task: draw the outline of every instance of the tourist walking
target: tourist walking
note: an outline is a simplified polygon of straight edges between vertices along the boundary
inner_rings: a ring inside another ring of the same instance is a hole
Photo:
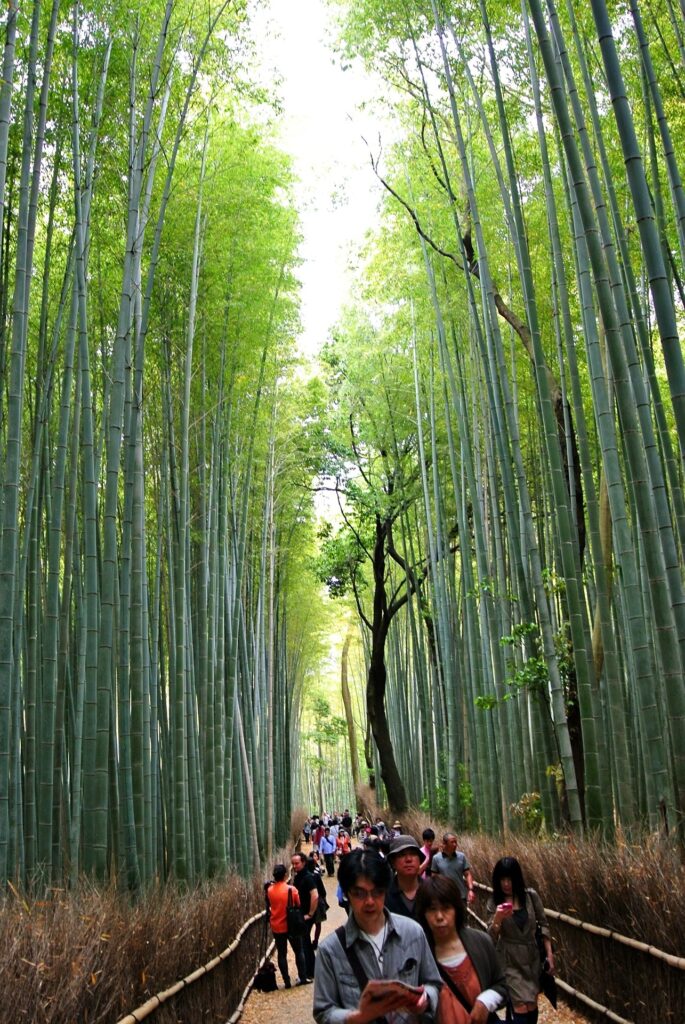
[[[323,837],[319,842],[319,852],[323,855],[328,876],[333,877],[335,873],[335,863],[336,841],[331,834],[330,828],[326,826]]]
[[[486,933],[466,927],[466,908],[457,884],[447,877],[433,875],[421,884],[416,901],[417,920],[423,924],[444,984],[440,992],[436,1022],[440,1024],[485,1024],[498,1019],[494,1012],[506,1002],[506,988],[504,974],[492,941]]]
[[[406,835],[399,835],[390,840],[388,856],[388,860],[395,874],[386,896],[385,906],[390,912],[415,919],[415,901],[420,882],[420,871],[422,860],[422,853],[417,841],[413,837]]]
[[[323,879],[323,873],[321,868],[319,854],[314,852],[307,860],[307,869],[313,876],[316,882],[318,897],[316,908],[314,912],[312,920],[314,925],[311,939],[312,949],[316,951],[322,928],[322,922],[326,920],[328,908],[326,891]]]
[[[288,934],[287,909],[289,905],[300,906],[300,899],[297,889],[286,882],[287,868],[283,863],[277,863],[273,869],[273,881],[266,889],[266,899],[270,925],[276,948],[278,966],[286,989],[291,987],[287,957],[287,947],[289,942],[294,954],[298,973],[298,984],[305,984],[307,980],[306,965],[300,936]]]
[[[351,904],[347,924],[325,938],[319,949],[314,990],[314,1017],[318,1024],[369,1024],[382,1018],[407,1024],[434,1021],[441,981],[425,935],[416,922],[390,913],[385,907],[385,897],[392,879],[392,871],[386,860],[373,850],[357,849],[342,859],[338,873],[339,884]]]
[[[433,829],[429,827],[423,830],[422,835],[423,844],[421,850],[423,859],[421,866],[421,877],[426,879],[431,873],[431,864],[434,856],[437,851],[434,847],[435,833]]]
[[[540,898],[535,890],[526,888],[521,866],[516,858],[504,857],[497,862],[493,870],[492,883],[493,893],[486,906],[490,916],[488,931],[495,944],[504,966],[507,987],[513,1013],[512,1024],[537,1024],[538,1016],[537,1002],[540,989],[540,954],[536,938],[536,928],[540,929],[547,958],[549,973],[554,975],[555,965],[548,924]]]
[[[458,850],[458,839],[455,833],[448,832],[443,835],[442,851],[434,855],[431,864],[431,874],[443,875],[451,879],[457,884],[462,899],[470,903],[475,899],[474,882],[470,864],[465,854]]]
[[[315,954],[311,939],[311,930],[319,899],[316,879],[307,869],[307,857],[301,853],[294,853],[291,859],[291,863],[293,870],[293,883],[298,892],[306,926],[306,930],[302,936],[302,947],[305,961],[306,977],[310,979],[314,977]]]

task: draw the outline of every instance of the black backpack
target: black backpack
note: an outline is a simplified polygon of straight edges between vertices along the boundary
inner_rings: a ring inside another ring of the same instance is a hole
[[[271,992],[277,990],[276,967],[268,958],[258,969],[255,975],[253,983],[253,988],[262,992]]]

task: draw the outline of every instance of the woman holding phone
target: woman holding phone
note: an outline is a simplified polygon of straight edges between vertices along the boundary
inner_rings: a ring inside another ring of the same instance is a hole
[[[413,920],[390,913],[385,907],[385,896],[392,879],[392,871],[388,863],[378,852],[364,848],[355,850],[342,858],[337,878],[350,907],[347,923],[325,938],[319,947],[316,966],[313,1007],[314,1017],[318,1024],[367,1024],[384,1017],[388,1024],[416,1024],[434,1021],[441,980],[422,928]]]
[[[498,861],[493,870],[492,883],[493,894],[486,907],[490,916],[488,930],[504,963],[507,987],[513,1012],[512,1024],[537,1024],[538,1016],[537,1002],[540,991],[540,955],[536,940],[536,926],[540,925],[547,957],[549,974],[554,974],[554,959],[548,925],[541,900],[535,890],[526,888],[521,867],[515,857],[504,857]]]
[[[506,997],[505,978],[491,939],[482,932],[465,926],[466,908],[455,880],[442,875],[432,875],[422,883],[416,898],[417,919],[423,926],[444,983],[440,992],[437,1017],[438,1024],[484,1024],[498,1019],[494,1011],[504,1004]]]

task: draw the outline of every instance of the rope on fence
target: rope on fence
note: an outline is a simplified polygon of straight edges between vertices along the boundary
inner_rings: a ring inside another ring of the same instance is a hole
[[[615,1024],[632,1024],[634,1023],[620,1016],[613,1011],[597,1002],[590,997],[565,982],[555,974],[555,980],[558,988],[583,1003],[596,1012],[602,1014]],[[467,907],[469,915],[474,918],[483,929],[487,931],[487,924],[471,909]],[[488,887],[481,886],[483,889]]]
[[[599,936],[611,939],[632,948],[648,954],[665,962],[670,966],[685,971],[685,957],[670,954],[653,946],[623,935],[612,930],[586,922],[563,913],[545,907],[544,911],[547,916]],[[475,884],[478,888],[488,892],[492,892],[491,887],[477,882]]]
[[[240,929],[232,943],[216,957],[173,985],[168,989],[153,996],[139,1007],[120,1020],[117,1024],[138,1024],[152,1013],[165,1002],[181,990],[212,971],[230,956],[237,949],[244,934],[252,925],[266,916],[266,911],[262,911],[248,920]]]

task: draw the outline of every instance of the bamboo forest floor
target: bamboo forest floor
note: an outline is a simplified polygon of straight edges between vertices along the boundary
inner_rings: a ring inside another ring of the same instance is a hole
[[[286,1024],[309,1024],[313,1019],[312,1011],[313,985],[284,989],[280,974],[277,970],[279,988],[276,992],[264,993],[252,990],[240,1019],[240,1024],[271,1024],[275,1021],[282,1021]],[[540,997],[540,1007],[539,1024],[587,1024],[589,1019],[559,1000],[558,1007],[555,1011],[545,998]],[[335,877],[324,877],[330,911],[322,927],[321,940],[346,921],[346,913],[338,906],[336,896],[337,881]],[[292,979],[298,976],[292,952],[288,946],[289,973]],[[273,957],[275,963],[275,951]]]

